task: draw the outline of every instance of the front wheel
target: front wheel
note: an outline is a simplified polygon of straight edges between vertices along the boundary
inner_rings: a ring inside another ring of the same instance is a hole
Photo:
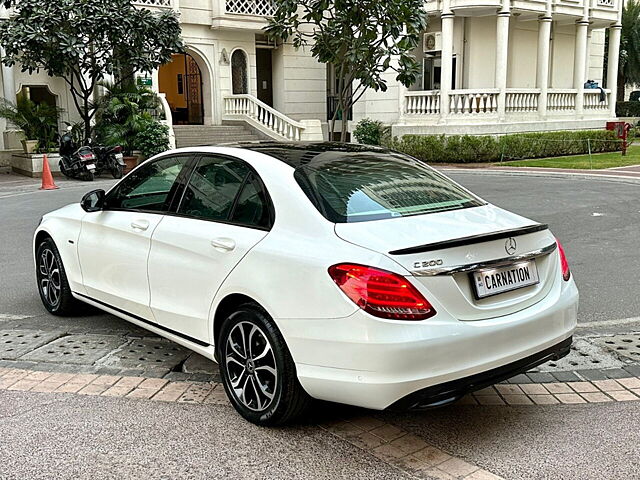
[[[257,425],[270,426],[287,423],[302,415],[310,406],[312,399],[303,389],[297,378],[295,365],[282,336],[271,318],[256,305],[248,304],[242,306],[224,321],[218,341],[217,353],[224,388],[233,406],[245,419]]]
[[[67,316],[80,312],[81,303],[73,297],[62,261],[61,257],[55,244],[51,238],[46,238],[39,245],[36,252],[36,275],[39,293],[43,304],[48,311],[54,315]]]

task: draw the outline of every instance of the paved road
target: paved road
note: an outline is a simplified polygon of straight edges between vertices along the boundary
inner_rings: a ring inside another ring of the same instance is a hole
[[[447,172],[450,176],[488,201],[537,221],[549,224],[564,246],[581,295],[579,321],[584,322],[640,317],[640,297],[637,293],[637,287],[640,283],[640,256],[638,250],[640,243],[640,183],[636,183],[595,178],[586,179],[582,178],[473,173]]]
[[[315,425],[332,418],[359,418],[360,411],[339,407],[324,407],[308,424],[276,429],[258,428],[240,419],[228,406],[182,404],[74,395],[0,391],[0,428],[2,432],[0,474],[1,479],[168,478],[235,478],[242,479],[301,478],[398,479],[435,478],[428,474],[412,476],[348,442],[348,431],[334,435]],[[420,413],[400,414],[384,413],[377,417],[388,425],[388,435],[398,431],[409,434],[405,446],[412,441],[419,449],[425,442],[461,460],[506,479],[568,479],[638,478],[640,463],[640,446],[637,441],[640,418],[638,402],[589,405],[524,406],[457,406]]]
[[[357,448],[312,425],[275,429],[259,428],[244,421],[227,406],[206,406],[41,393],[0,392],[0,427],[2,434],[0,445],[0,479],[129,479],[152,478],[177,479],[300,479],[317,478],[374,479],[407,479],[411,477],[369,455],[365,455]]]

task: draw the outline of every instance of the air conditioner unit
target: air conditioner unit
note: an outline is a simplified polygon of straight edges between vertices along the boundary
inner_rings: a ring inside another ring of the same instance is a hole
[[[437,51],[441,50],[441,32],[428,32],[423,35],[423,52],[428,52]]]

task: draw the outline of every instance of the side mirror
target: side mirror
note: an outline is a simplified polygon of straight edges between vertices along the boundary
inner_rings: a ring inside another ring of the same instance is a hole
[[[90,192],[84,195],[81,201],[81,207],[87,212],[93,212],[100,211],[104,208],[105,190],[99,189]]]

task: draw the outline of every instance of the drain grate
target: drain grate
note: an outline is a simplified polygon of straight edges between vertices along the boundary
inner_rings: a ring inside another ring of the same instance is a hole
[[[61,336],[62,332],[47,332],[28,330],[0,330],[0,358],[7,360],[14,360],[37,348],[42,346]]]
[[[600,337],[593,339],[594,342],[603,347],[614,352],[619,356],[630,359],[636,362],[640,362],[640,333],[636,333],[634,334],[622,334],[604,337]]]
[[[135,339],[113,352],[101,362],[106,366],[115,367],[124,369],[149,368],[156,368],[171,369],[185,360],[192,352],[172,342],[161,339],[145,339]]]
[[[44,362],[78,364],[91,365],[95,362],[123,344],[125,340],[123,338],[111,335],[78,334],[65,336],[43,346],[24,356],[20,359],[26,360]]]
[[[607,368],[619,368],[625,365],[618,358],[606,349],[591,343],[584,339],[575,339],[570,352],[567,356],[557,361],[551,361],[542,365],[531,371],[544,372],[568,371]]]

